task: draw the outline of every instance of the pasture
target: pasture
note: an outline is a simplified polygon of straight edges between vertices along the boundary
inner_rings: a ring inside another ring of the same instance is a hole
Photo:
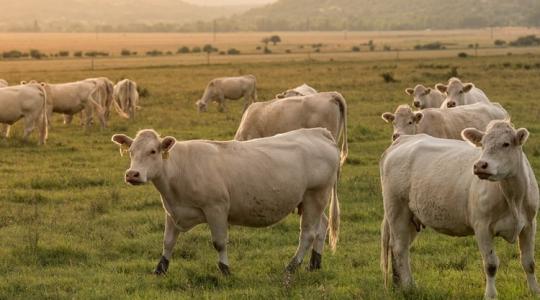
[[[82,68],[57,68],[54,61],[43,61],[51,67],[29,68],[0,69],[0,77],[12,82],[33,79],[52,82],[64,82],[105,75],[114,81],[127,76],[149,90],[150,95],[139,102],[142,108],[134,122],[129,123],[114,115],[107,129],[100,130],[96,124],[92,130],[85,132],[76,118],[71,126],[62,125],[60,115],[55,115],[47,146],[37,148],[34,134],[28,143],[21,140],[22,126],[18,123],[12,130],[13,138],[0,141],[0,299],[65,298],[162,298],[167,299],[190,298],[270,298],[439,299],[477,299],[483,296],[484,280],[481,257],[473,237],[451,238],[424,229],[412,247],[412,268],[418,288],[409,293],[385,291],[379,264],[380,223],[383,213],[378,166],[379,157],[390,143],[391,127],[380,119],[381,113],[394,110],[397,105],[412,102],[403,90],[419,82],[431,85],[448,80],[454,66],[463,81],[472,81],[494,101],[502,104],[511,114],[515,125],[528,128],[532,135],[524,148],[536,172],[540,174],[540,110],[537,87],[540,80],[540,56],[532,54],[488,57],[386,60],[374,58],[368,61],[343,58],[333,61],[300,60],[296,61],[254,62],[231,61],[212,65],[156,65],[149,67],[118,64],[93,71]],[[229,102],[229,113],[218,113],[216,105],[210,105],[208,113],[197,113],[194,102],[200,98],[207,82],[215,76],[253,74],[257,77],[259,101],[272,99],[276,93],[305,82],[322,91],[340,91],[347,100],[349,107],[349,156],[339,187],[342,216],[340,240],[335,255],[326,250],[323,256],[323,269],[316,272],[305,271],[306,259],[290,287],[283,285],[283,271],[297,246],[299,217],[292,214],[283,222],[270,228],[259,229],[232,227],[230,231],[229,254],[232,276],[227,278],[220,275],[216,265],[217,259],[206,224],[179,237],[167,276],[158,278],[151,274],[161,255],[164,217],[158,193],[152,185],[133,187],[123,183],[123,174],[129,164],[128,157],[120,157],[117,147],[109,140],[112,134],[120,132],[133,136],[139,129],[154,128],[161,134],[175,136],[178,140],[201,139],[227,140],[232,138],[241,119],[241,102]],[[497,238],[496,249],[501,261],[496,284],[501,299],[526,299],[530,297],[516,247]],[[381,73],[391,73],[397,82],[387,83],[381,78]],[[536,237],[536,253],[540,247],[540,238]]]

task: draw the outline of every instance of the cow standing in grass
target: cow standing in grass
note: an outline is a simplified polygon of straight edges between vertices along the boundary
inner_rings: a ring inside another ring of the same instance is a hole
[[[244,106],[243,110],[245,111],[250,104],[257,101],[256,78],[252,75],[244,75],[246,76],[232,77],[224,77],[211,80],[208,84],[201,99],[196,102],[197,107],[199,112],[207,111],[209,103],[214,101],[218,103],[220,112],[225,112],[227,109],[225,99],[233,100],[237,100],[243,97],[244,99]]]
[[[129,79],[123,79],[114,86],[113,95],[114,108],[120,116],[125,118],[134,119],[135,117],[135,112],[138,108],[139,94],[137,90],[137,84],[133,81]]]
[[[296,207],[302,206],[300,239],[298,248],[287,269],[288,273],[293,273],[301,263],[306,252],[312,249],[310,269],[319,269],[326,235],[329,229],[331,249],[335,250],[339,228],[339,207],[336,188],[339,166],[339,152],[331,134],[327,129],[317,128],[313,129],[301,129],[272,137],[243,142],[236,141],[220,142],[201,140],[178,142],[172,137],[161,138],[154,130],[141,130],[134,140],[123,134],[113,135],[112,140],[130,153],[131,165],[125,174],[125,181],[133,186],[151,181],[160,193],[165,213],[165,228],[163,248],[163,255],[155,270],[156,274],[166,274],[176,240],[180,232],[186,232],[198,224],[209,223],[213,244],[219,255],[219,268],[223,274],[230,274],[227,251],[228,225],[237,225],[253,227],[264,227],[275,224],[287,216]],[[324,212],[330,198],[330,215],[328,220]]]
[[[537,295],[540,291],[535,275],[534,249],[536,226],[536,218],[539,202],[538,186],[534,173],[522,148],[529,135],[525,128],[515,130],[508,121],[492,121],[485,132],[470,127],[462,132],[463,138],[469,142],[434,138],[427,135],[401,136],[384,153],[380,162],[380,169],[384,208],[384,217],[381,230],[381,264],[386,280],[389,254],[391,258],[394,283],[405,288],[413,286],[409,257],[409,249],[422,225],[430,227],[437,231],[452,236],[475,236],[483,260],[486,279],[485,298],[496,297],[495,276],[499,266],[499,260],[495,253],[493,238],[499,236],[512,244],[518,239],[521,256],[521,263],[526,275],[529,289]]]

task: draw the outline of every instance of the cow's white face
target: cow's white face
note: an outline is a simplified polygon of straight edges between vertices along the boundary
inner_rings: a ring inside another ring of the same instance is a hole
[[[112,141],[119,145],[123,149],[129,151],[131,162],[130,168],[125,172],[125,181],[130,184],[135,185],[143,184],[158,177],[162,169],[163,159],[168,157],[168,153],[177,141],[172,137],[167,137],[160,139],[157,133],[152,130],[143,130],[139,132],[134,140],[127,136],[122,134],[116,134],[112,136]]]
[[[424,109],[426,106],[427,101],[429,96],[431,92],[431,88],[427,88],[422,85],[416,85],[414,89],[412,88],[407,88],[405,91],[406,94],[413,97],[413,106],[420,109]]]
[[[463,130],[462,135],[465,140],[478,147],[482,147],[482,153],[480,159],[473,165],[473,172],[481,179],[493,181],[498,181],[515,175],[522,162],[523,158],[522,146],[526,141],[529,135],[528,129],[522,128],[515,130],[508,121],[493,121],[489,124],[486,133],[473,128]]]
[[[437,84],[436,87],[440,92],[446,95],[445,102],[448,108],[452,108],[458,106],[465,105],[465,94],[471,91],[474,86],[472,83],[468,83],[464,84],[458,80],[451,80],[449,85]]]
[[[399,136],[404,135],[412,135],[416,134],[417,125],[421,120],[424,115],[420,112],[413,112],[411,108],[407,105],[398,107],[398,108],[394,114],[389,112],[383,113],[381,118],[388,123],[392,123],[393,127],[393,131],[392,140],[396,140]]]
[[[199,112],[206,112],[207,110],[207,104],[201,100],[198,100],[196,103],[197,108]]]

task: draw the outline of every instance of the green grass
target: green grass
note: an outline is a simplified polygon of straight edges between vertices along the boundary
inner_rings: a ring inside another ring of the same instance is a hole
[[[55,116],[48,145],[37,148],[35,134],[29,142],[21,141],[22,125],[17,123],[13,131],[14,138],[0,142],[0,299],[87,298],[166,298],[272,298],[439,299],[477,299],[483,296],[484,278],[479,251],[473,238],[451,238],[425,229],[412,248],[412,268],[418,286],[413,292],[385,291],[379,265],[379,228],[383,213],[377,164],[381,154],[390,142],[391,128],[379,118],[381,113],[394,110],[398,104],[412,102],[403,90],[419,82],[431,85],[446,80],[453,66],[464,81],[473,81],[494,101],[500,102],[511,114],[516,126],[527,127],[532,135],[524,148],[535,170],[540,171],[540,111],[538,93],[540,78],[540,55],[516,55],[485,58],[357,62],[314,62],[234,64],[156,68],[111,69],[98,72],[72,71],[0,73],[9,82],[33,79],[55,82],[70,81],[99,75],[115,79],[128,76],[150,91],[150,96],[141,100],[142,109],[134,122],[129,123],[114,116],[108,129],[85,132],[75,119],[73,126],[63,126],[60,116]],[[112,134],[120,132],[133,136],[140,129],[153,128],[163,135],[171,135],[180,140],[204,138],[221,140],[232,139],[241,117],[241,103],[230,102],[230,113],[219,114],[214,104],[206,114],[197,114],[194,104],[212,77],[250,73],[257,75],[259,100],[268,100],[278,92],[305,82],[322,91],[340,91],[348,101],[350,154],[340,185],[342,228],[336,254],[324,253],[323,270],[316,272],[299,271],[291,288],[282,285],[283,271],[297,246],[298,234],[298,216],[292,215],[271,228],[259,229],[232,227],[230,231],[229,255],[233,277],[227,278],[220,275],[216,265],[217,258],[206,224],[180,236],[167,277],[156,278],[151,273],[161,254],[164,215],[157,192],[153,186],[130,187],[123,183],[123,173],[130,163],[128,158],[119,156],[118,148],[109,140]],[[496,249],[501,261],[496,283],[501,299],[521,299],[530,297],[519,261],[518,247],[497,239]],[[389,71],[398,82],[386,84],[380,75]]]

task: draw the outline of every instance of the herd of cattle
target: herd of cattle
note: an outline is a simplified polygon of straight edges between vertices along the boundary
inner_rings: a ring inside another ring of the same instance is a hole
[[[131,164],[125,175],[125,182],[136,185],[152,182],[160,194],[165,212],[165,227],[162,256],[155,270],[156,275],[166,273],[178,235],[204,222],[209,225],[214,246],[219,255],[218,266],[223,274],[230,274],[227,252],[228,225],[263,227],[277,223],[296,209],[301,217],[299,245],[286,270],[287,274],[293,274],[311,249],[309,269],[320,269],[327,232],[331,249],[335,250],[339,234],[340,208],[337,192],[337,183],[348,153],[347,134],[347,102],[338,92],[319,92],[305,84],[278,94],[271,101],[257,102],[256,78],[252,75],[214,79],[207,85],[202,98],[195,103],[199,111],[206,111],[210,102],[218,102],[220,111],[226,111],[226,100],[244,99],[244,112],[233,141],[212,141],[206,140],[178,141],[173,137],[161,137],[155,130],[140,130],[133,139],[123,134],[115,134],[111,140],[119,146],[121,154],[130,153]],[[472,84],[451,77],[447,85],[437,84],[434,89],[419,85],[404,91],[413,98],[415,110],[408,105],[400,105],[395,111],[382,114],[383,120],[393,125],[392,143],[380,158],[380,172],[385,215],[381,227],[381,264],[386,282],[390,263],[394,284],[406,288],[414,284],[410,268],[409,249],[417,233],[427,226],[447,235],[458,236],[474,235],[483,258],[486,281],[485,297],[496,297],[495,277],[499,264],[493,245],[494,237],[499,236],[511,243],[519,241],[522,263],[531,292],[540,293],[535,274],[534,249],[539,193],[534,173],[522,148],[529,135],[525,128],[515,129],[506,110],[500,104],[491,102],[484,92]],[[11,87],[0,88],[0,122],[9,125],[23,117],[25,121],[25,138],[36,125],[40,130],[40,142],[44,144],[47,133],[47,122],[53,112],[64,114],[66,123],[70,122],[73,115],[83,112],[86,126],[95,114],[105,127],[112,107],[124,118],[133,118],[138,107],[136,83],[126,79],[116,84],[105,78],[93,78],[73,83],[55,84],[31,82]],[[324,214],[329,204],[329,215]]]

